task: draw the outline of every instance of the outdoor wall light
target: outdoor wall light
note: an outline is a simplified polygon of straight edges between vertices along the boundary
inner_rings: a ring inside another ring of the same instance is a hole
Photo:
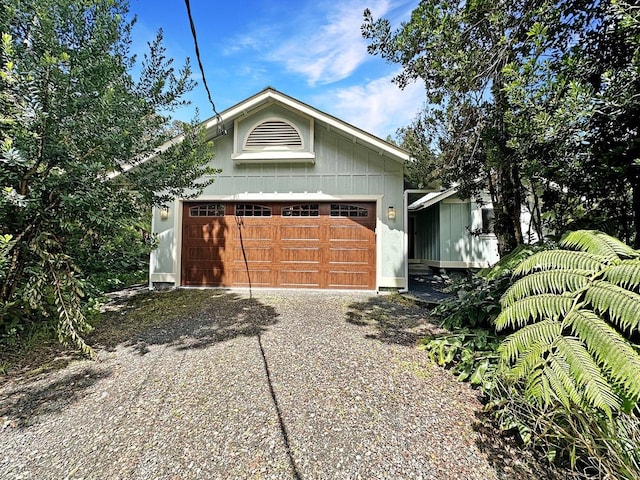
[[[389,206],[388,208],[387,215],[388,219],[391,220],[395,220],[396,218],[396,211],[394,207],[393,206]]]
[[[162,206],[160,210],[160,219],[163,220],[167,220],[169,216],[169,208],[166,206]]]

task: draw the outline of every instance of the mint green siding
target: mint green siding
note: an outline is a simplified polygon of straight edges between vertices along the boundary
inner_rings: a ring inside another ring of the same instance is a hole
[[[214,140],[215,156],[211,166],[221,170],[214,183],[205,189],[201,198],[232,201],[243,196],[257,202],[263,195],[266,201],[280,201],[288,199],[313,199],[319,201],[331,201],[332,197],[364,201],[375,201],[378,205],[378,227],[376,232],[378,248],[377,270],[379,287],[403,287],[406,256],[404,252],[403,167],[401,162],[363,145],[360,140],[345,136],[339,132],[279,105],[273,104],[248,115],[239,117],[227,134]],[[271,118],[281,118],[293,124],[301,133],[305,151],[315,153],[315,162],[271,163],[259,160],[238,162],[233,159],[234,154],[241,150],[246,135],[259,121]],[[180,252],[177,242],[180,227],[178,208],[181,202],[175,201],[168,220],[160,220],[158,212],[154,212],[154,231],[158,236],[159,245],[151,260],[150,275],[176,275]],[[395,207],[396,220],[388,220],[386,213],[389,206]]]
[[[440,202],[440,209],[439,221],[440,233],[440,261],[458,261],[468,259],[470,239],[469,231],[466,229],[470,227],[471,219],[470,207],[469,203],[450,203]]]
[[[416,213],[416,231],[414,237],[414,258],[419,259],[440,260],[440,210],[439,205],[436,205]]]
[[[481,226],[481,208],[472,202],[460,200],[456,198],[449,198],[425,209],[414,213],[416,220],[416,233],[414,239],[414,259],[428,264],[432,266],[456,268],[481,267],[493,264],[498,261],[497,240],[493,234],[483,235],[473,234],[472,231],[478,231]]]

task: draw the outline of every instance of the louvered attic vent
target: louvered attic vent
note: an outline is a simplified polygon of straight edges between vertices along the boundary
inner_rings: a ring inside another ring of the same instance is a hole
[[[273,148],[296,149],[302,148],[302,139],[299,132],[290,124],[284,121],[275,120],[266,121],[254,128],[248,136],[245,143],[245,148],[250,150]]]

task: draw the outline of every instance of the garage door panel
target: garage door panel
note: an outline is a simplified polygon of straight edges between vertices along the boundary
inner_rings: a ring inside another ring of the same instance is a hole
[[[303,241],[307,242],[314,241],[320,241],[321,229],[319,225],[282,225],[280,237],[282,241]]]
[[[272,241],[275,237],[275,233],[276,229],[274,225],[270,225],[260,224],[256,225],[244,224],[239,228],[235,228],[233,237],[237,242],[244,241],[242,242],[253,241]]]
[[[319,288],[321,285],[321,272],[317,269],[291,269],[287,268],[280,271],[280,286],[287,288]]]
[[[331,225],[329,228],[329,236],[331,242],[342,242],[346,241],[366,243],[371,242],[374,233],[365,227],[356,223],[346,225]]]
[[[190,262],[195,261],[201,262],[211,261],[218,262],[222,262],[225,251],[224,246],[206,246],[202,247],[188,247],[186,252],[188,261]]]
[[[186,269],[187,276],[183,274],[183,283],[186,285],[195,285],[199,286],[203,285],[218,286],[225,286],[225,276],[224,269],[222,266],[203,263],[198,265],[188,266]]]
[[[319,247],[282,247],[280,259],[281,263],[313,263],[318,264],[320,263],[321,251]]]
[[[243,247],[238,247],[234,248],[233,260],[236,262],[261,263],[272,263],[274,259],[273,247],[253,246],[245,246]]]
[[[370,249],[362,248],[329,248],[328,262],[331,264],[355,264],[368,265],[371,261],[371,253]]]
[[[328,287],[331,288],[341,289],[346,288],[360,289],[367,288],[373,288],[370,284],[370,271],[367,269],[363,269],[359,270],[347,270],[343,271],[337,270],[331,270],[328,275],[329,279],[328,283]]]
[[[273,286],[272,273],[272,269],[268,268],[252,268],[238,267],[233,269],[233,285],[241,287],[269,287]]]
[[[188,226],[187,231],[187,240],[201,240],[215,244],[224,244],[227,230],[226,225],[198,224],[193,224]]]

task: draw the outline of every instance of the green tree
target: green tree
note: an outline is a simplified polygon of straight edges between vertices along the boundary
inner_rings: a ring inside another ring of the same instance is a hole
[[[54,320],[61,340],[70,340],[87,352],[91,351],[81,337],[87,328],[82,297],[91,271],[82,272],[79,267],[108,268],[94,265],[109,258],[95,251],[115,238],[122,238],[151,206],[166,203],[177,194],[196,193],[211,181],[198,184],[197,178],[215,173],[208,162],[211,158],[210,145],[203,140],[203,133],[193,125],[180,125],[183,140],[157,155],[159,146],[176,133],[167,115],[180,104],[182,95],[193,87],[188,63],[177,71],[163,52],[161,31],[150,45],[136,76],[132,75],[137,59],[129,53],[132,22],[128,21],[128,3],[123,0],[5,0],[0,11],[1,50],[0,77],[0,187],[0,232],[3,236],[0,281],[0,333],[11,325]],[[123,241],[118,248],[127,249]]]
[[[530,182],[524,177],[523,159],[513,145],[508,116],[516,114],[526,118],[528,111],[512,104],[507,92],[507,69],[518,70],[533,56],[554,57],[564,49],[578,43],[582,35],[593,27],[591,19],[602,8],[597,1],[566,0],[558,2],[542,0],[527,2],[511,0],[505,2],[473,1],[458,2],[425,0],[412,13],[411,19],[392,32],[388,19],[375,19],[366,11],[362,34],[370,40],[369,51],[403,67],[402,73],[394,79],[401,87],[416,79],[424,80],[429,106],[412,127],[430,137],[437,150],[433,171],[439,171],[445,183],[458,183],[463,195],[471,196],[480,189],[489,189],[496,213],[495,229],[501,254],[507,253],[524,240],[520,225],[520,211]],[[539,28],[546,28],[544,37],[536,33]]]
[[[595,176],[598,180],[596,184],[607,190],[598,192],[606,200],[601,207],[619,227],[616,233],[626,240],[635,242],[636,248],[640,247],[640,6],[622,1],[612,1],[594,48],[588,49],[587,66],[581,77],[594,89],[595,107],[590,129],[592,164],[598,166]]]
[[[539,211],[547,226],[558,232],[580,228],[597,228],[630,242],[636,237],[640,223],[633,219],[634,202],[639,203],[637,169],[638,151],[639,44],[638,9],[622,2],[601,2],[597,9],[590,10],[591,24],[586,30],[576,32],[577,42],[554,51],[549,49],[554,32],[553,27],[537,23],[530,31],[531,42],[535,48],[526,60],[509,64],[503,70],[506,80],[504,91],[511,106],[506,121],[510,134],[510,144],[522,161],[524,178],[528,179],[531,192],[539,198]]]

